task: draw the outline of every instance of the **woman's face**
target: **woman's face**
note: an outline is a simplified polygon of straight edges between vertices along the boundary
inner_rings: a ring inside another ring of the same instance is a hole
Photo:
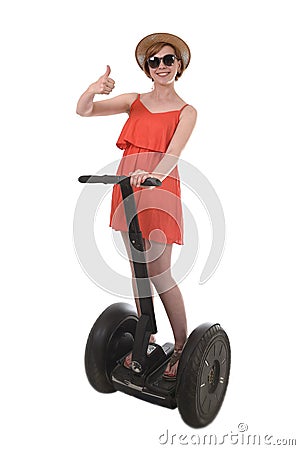
[[[181,61],[175,58],[174,64],[170,66],[164,64],[163,60],[161,60],[159,66],[153,70],[149,65],[149,71],[153,81],[159,84],[164,85],[169,84],[174,82],[176,75],[180,70],[181,65]],[[162,58],[166,55],[175,55],[174,50],[170,45],[166,45],[157,53],[152,56]]]

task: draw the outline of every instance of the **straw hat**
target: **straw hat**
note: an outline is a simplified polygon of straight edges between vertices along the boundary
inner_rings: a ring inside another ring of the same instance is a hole
[[[146,51],[154,44],[159,43],[163,43],[168,44],[177,48],[180,53],[183,67],[183,71],[186,69],[190,61],[191,55],[190,50],[187,44],[180,38],[172,34],[166,33],[153,33],[143,38],[138,44],[136,48],[135,55],[137,61],[142,70],[144,70],[145,56]]]

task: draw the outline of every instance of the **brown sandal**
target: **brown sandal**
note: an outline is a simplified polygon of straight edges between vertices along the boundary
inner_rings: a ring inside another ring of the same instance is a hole
[[[131,368],[132,360],[132,353],[129,353],[125,358],[123,363],[124,367],[127,367],[125,368],[129,369]]]
[[[169,364],[170,368],[176,364],[179,360],[181,356],[182,352],[182,350],[174,350],[173,354],[170,359]],[[163,374],[163,379],[169,381],[176,381],[176,377],[177,373],[175,375],[166,373],[166,370]]]

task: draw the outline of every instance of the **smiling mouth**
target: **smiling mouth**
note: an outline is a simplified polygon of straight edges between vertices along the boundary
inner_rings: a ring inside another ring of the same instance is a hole
[[[157,75],[163,77],[169,75],[170,72],[160,72],[156,73]]]

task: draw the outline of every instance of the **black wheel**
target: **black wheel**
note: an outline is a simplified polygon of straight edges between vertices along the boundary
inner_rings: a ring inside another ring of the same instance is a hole
[[[87,341],[85,353],[85,368],[88,379],[90,383],[98,392],[105,393],[115,392],[111,379],[111,374],[119,359],[126,354],[129,353],[133,346],[135,331],[138,318],[136,313],[133,307],[126,303],[117,303],[110,306],[98,317],[91,330]]]
[[[177,379],[176,396],[178,408],[184,422],[188,425],[194,428],[198,428],[206,426],[213,421],[220,409],[224,399],[229,379],[231,355],[230,345],[228,337],[219,324],[203,324],[196,328],[191,334],[185,346],[179,363]]]

